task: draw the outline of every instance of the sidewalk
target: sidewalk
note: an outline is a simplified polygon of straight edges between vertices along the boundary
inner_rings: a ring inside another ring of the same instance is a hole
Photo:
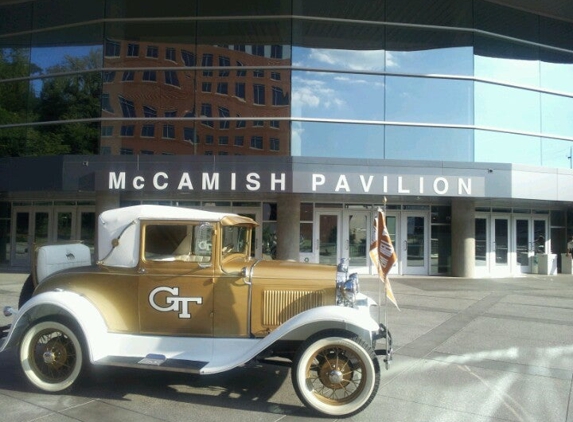
[[[573,275],[529,275],[522,277],[495,279],[473,279],[430,277],[392,277],[391,282],[400,310],[389,304],[387,311],[388,326],[394,337],[395,355],[389,370],[382,369],[382,381],[377,397],[367,409],[349,420],[355,421],[454,422],[517,421],[573,422]],[[72,420],[163,421],[203,420],[264,421],[325,420],[307,412],[295,395],[287,368],[254,365],[215,376],[204,377],[115,369],[108,371],[93,384],[82,386],[69,395],[48,395],[36,393],[24,383],[15,354],[1,353],[0,358],[0,421],[68,421]],[[20,287],[26,275],[0,274],[0,305],[16,304]],[[378,300],[378,279],[362,276],[360,280],[363,292]],[[7,318],[0,316],[0,325],[7,323]]]

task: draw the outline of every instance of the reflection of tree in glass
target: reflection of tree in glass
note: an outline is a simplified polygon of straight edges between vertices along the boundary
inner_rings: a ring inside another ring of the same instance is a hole
[[[4,83],[0,84],[0,125],[13,125],[27,122],[29,81],[15,81],[10,83]],[[38,69],[35,65],[30,65],[28,59],[29,53],[29,49],[0,49],[0,79],[22,78],[29,75],[33,71],[37,73]],[[0,131],[0,156],[11,156],[26,155],[21,153],[21,146],[26,144],[26,130],[22,128],[8,128]]]
[[[99,117],[100,109],[99,99],[101,88],[101,72],[86,72],[86,70],[99,68],[100,53],[96,50],[83,57],[66,57],[63,62],[44,70],[48,74],[65,73],[65,76],[42,79],[42,89],[36,93],[28,80],[8,82],[0,84],[0,125],[16,125],[28,122],[41,122],[84,119]],[[92,154],[97,153],[100,126],[96,123],[69,123],[69,124],[5,128],[0,131],[0,156],[32,156],[66,154]],[[35,65],[29,63],[29,51],[25,49],[0,49],[0,79],[21,78],[42,73],[42,69]],[[69,74],[81,71],[83,73]]]
[[[92,50],[86,56],[80,57],[66,56],[63,63],[50,67],[46,73],[53,74],[58,73],[81,72],[65,76],[44,78],[37,109],[38,121],[74,120],[100,117],[100,97],[102,84],[100,72],[86,72],[86,70],[99,68],[100,55],[97,50]],[[99,125],[95,123],[69,123],[61,125],[47,125],[38,130],[44,138],[57,144],[61,143],[62,149],[67,149],[66,153],[77,154],[93,154],[97,153],[99,135]]]

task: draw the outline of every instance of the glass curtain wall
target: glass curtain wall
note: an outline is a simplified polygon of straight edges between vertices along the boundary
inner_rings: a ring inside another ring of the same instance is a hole
[[[2,20],[0,24],[0,156],[72,154],[156,154],[306,156],[520,163],[553,167],[571,168],[573,91],[573,23],[531,13],[484,0],[368,0],[324,2],[300,0],[226,2],[222,0],[196,0],[178,4],[161,4],[148,0],[91,0],[80,8],[71,0],[41,0],[1,5]]]

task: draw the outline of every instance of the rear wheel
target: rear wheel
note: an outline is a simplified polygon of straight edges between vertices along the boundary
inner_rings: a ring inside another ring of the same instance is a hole
[[[292,377],[293,385],[298,396],[305,405],[321,413],[332,416],[346,417],[357,413],[364,409],[373,399],[378,389],[380,381],[380,369],[378,361],[372,347],[359,337],[348,338],[337,333],[327,333],[314,336],[305,341],[297,353],[293,362]]]
[[[34,386],[46,392],[61,392],[71,387],[80,374],[83,363],[83,355],[81,342],[75,332],[65,324],[57,321],[46,320],[38,323],[29,328],[22,340],[20,347],[20,363],[25,375]]]

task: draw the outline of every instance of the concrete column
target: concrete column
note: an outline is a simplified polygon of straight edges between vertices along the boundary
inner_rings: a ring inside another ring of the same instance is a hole
[[[299,196],[295,194],[283,194],[278,197],[277,204],[277,259],[299,261],[300,225],[300,206],[301,202]]]
[[[451,212],[452,218],[451,222],[452,240],[452,263],[451,268],[452,272],[452,276],[461,277],[473,278],[475,273],[475,204],[473,200],[461,199],[454,199],[452,202],[452,208]]]

